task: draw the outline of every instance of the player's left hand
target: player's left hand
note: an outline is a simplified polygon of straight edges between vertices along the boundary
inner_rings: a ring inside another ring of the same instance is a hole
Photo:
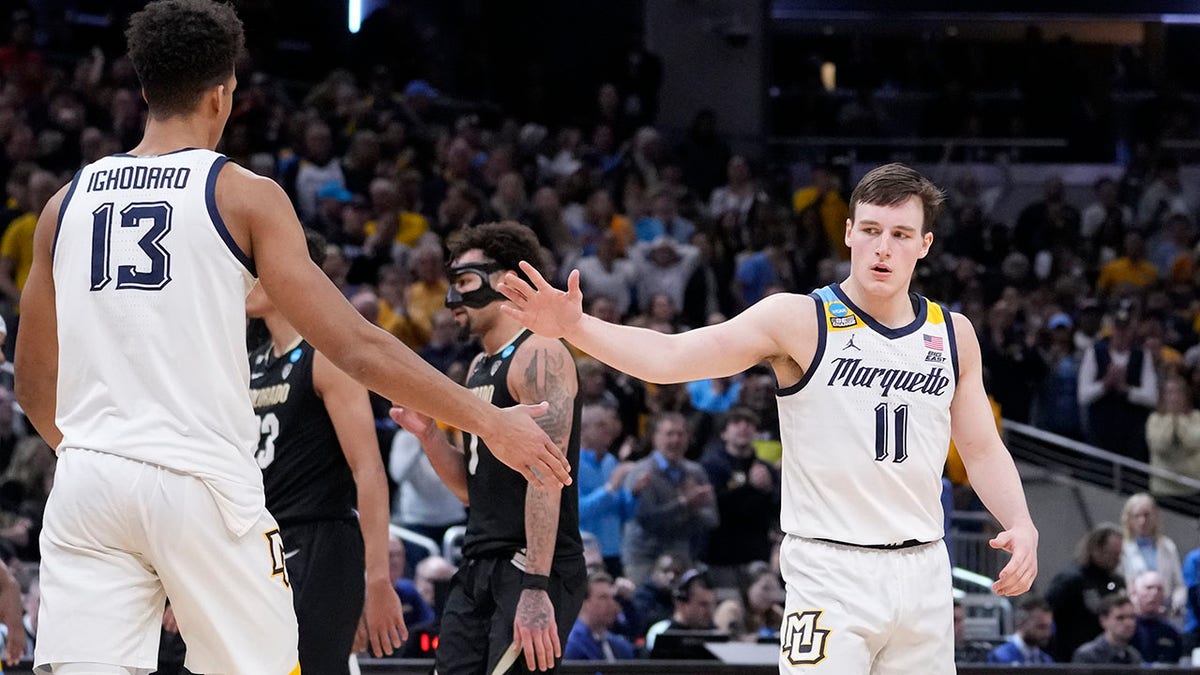
[[[521,592],[514,620],[514,638],[513,649],[524,652],[527,667],[530,671],[551,669],[555,664],[557,658],[561,658],[562,650],[556,624],[554,608],[547,593],[541,590],[526,589]]]
[[[408,638],[408,632],[403,616],[403,608],[398,595],[388,579],[368,584],[363,614],[355,643],[356,651],[369,646],[371,654],[376,657],[391,656],[394,651],[399,649]]]
[[[994,592],[999,595],[1010,596],[1020,595],[1028,591],[1037,575],[1037,556],[1038,532],[1032,523],[1024,523],[1002,532],[989,542],[991,548],[1005,550],[1013,556],[1001,571],[997,580],[992,587]]]

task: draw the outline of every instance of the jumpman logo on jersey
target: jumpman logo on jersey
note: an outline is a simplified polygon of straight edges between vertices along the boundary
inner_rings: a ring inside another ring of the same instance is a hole
[[[854,343],[854,339],[855,335],[852,333],[849,340],[847,342],[843,347],[843,351],[844,350],[852,348],[861,352],[861,348]]]

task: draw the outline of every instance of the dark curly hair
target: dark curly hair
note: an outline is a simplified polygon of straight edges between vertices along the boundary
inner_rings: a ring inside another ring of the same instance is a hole
[[[522,260],[527,262],[540,272],[543,268],[541,247],[535,234],[529,227],[515,221],[504,221],[488,223],[460,230],[449,236],[447,244],[449,259],[453,261],[468,251],[475,249],[482,251],[485,256],[500,265],[505,269],[517,272],[522,279],[529,280],[517,264]]]
[[[236,61],[245,45],[242,24],[231,6],[212,0],[157,0],[133,15],[126,33],[129,55],[140,81],[152,116],[162,118],[188,113],[194,108],[205,90],[224,82],[233,75]]]

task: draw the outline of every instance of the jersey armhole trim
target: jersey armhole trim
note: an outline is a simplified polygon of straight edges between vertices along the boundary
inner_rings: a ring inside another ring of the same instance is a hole
[[[217,232],[232,254],[253,276],[257,277],[254,262],[241,249],[230,233],[218,209],[215,196],[216,181],[223,166],[228,162],[228,158],[220,155],[214,162],[210,169],[205,186],[205,201],[210,218]]]
[[[77,187],[80,176],[82,172],[82,168],[76,172],[66,193],[60,205],[56,223],[51,252],[51,261],[53,261],[66,209]]]
[[[957,348],[956,335],[952,317],[950,310],[945,305],[939,305],[945,320],[945,324],[947,328],[947,337],[955,383],[957,384],[959,380],[959,364]]]
[[[818,341],[812,361],[806,369],[802,377],[794,384],[785,388],[777,388],[776,393],[777,397],[789,396],[801,390],[812,378],[823,357],[826,346],[827,330],[826,322],[827,318],[825,313],[824,304],[816,292],[807,295],[815,301],[817,313]]]

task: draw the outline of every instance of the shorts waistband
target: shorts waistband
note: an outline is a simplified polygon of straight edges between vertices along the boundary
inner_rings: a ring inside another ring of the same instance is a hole
[[[813,538],[814,540],[843,546],[876,550],[899,550],[911,548],[928,544],[934,542],[927,542],[914,539],[911,539],[900,542],[885,544],[859,544],[823,538]]]

